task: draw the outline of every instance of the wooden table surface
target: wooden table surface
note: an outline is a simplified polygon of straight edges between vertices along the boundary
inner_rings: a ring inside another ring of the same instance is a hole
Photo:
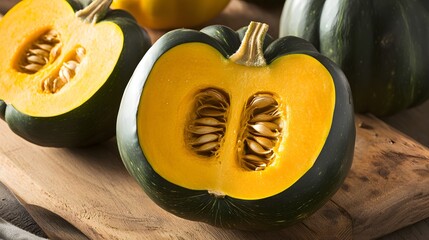
[[[405,111],[390,117],[381,119],[387,123],[404,133],[407,134],[425,146],[429,146],[429,126],[426,119],[429,117],[429,101],[419,107]],[[234,3],[230,4],[229,9],[218,18],[214,20],[214,24],[217,21],[235,28],[246,25],[248,19],[257,16],[261,19],[253,19],[256,20],[268,22],[271,26],[270,33],[275,37],[277,33],[278,19],[280,9],[274,10],[274,14],[267,14],[267,10],[260,9],[252,5],[248,4],[245,6],[252,10],[239,19],[228,16],[228,11],[235,11],[239,6],[243,6],[244,3],[237,4],[238,0],[233,0]],[[384,240],[391,239],[412,239],[421,240],[429,238],[429,219],[426,219],[409,226],[381,238]],[[18,1],[15,0],[0,0],[0,12],[4,13]],[[151,34],[154,40],[162,34],[162,32],[156,31],[150,31]],[[73,231],[73,227],[66,223],[64,223],[64,228],[66,228],[70,231]],[[45,217],[48,220],[58,220],[58,218],[53,215]]]

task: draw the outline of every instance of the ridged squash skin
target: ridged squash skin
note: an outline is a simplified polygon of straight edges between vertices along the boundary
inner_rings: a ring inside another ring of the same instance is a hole
[[[129,172],[138,182],[150,198],[162,208],[180,217],[196,221],[201,221],[219,227],[246,230],[268,230],[279,229],[303,220],[322,206],[336,191],[341,185],[351,166],[354,149],[355,135],[354,116],[351,95],[347,81],[341,70],[331,61],[317,52],[312,45],[301,39],[293,37],[283,38],[273,42],[266,37],[264,56],[269,64],[280,56],[297,53],[306,54],[315,58],[327,68],[334,80],[336,95],[335,109],[332,124],[325,144],[313,167],[289,188],[273,196],[254,200],[241,199],[228,196],[219,197],[207,190],[194,190],[185,188],[167,180],[157,173],[151,165],[142,149],[138,134],[138,124],[139,104],[149,76],[153,67],[161,57],[172,49],[183,44],[196,42],[209,45],[214,48],[226,58],[236,52],[241,42],[240,34],[224,26],[210,26],[199,31],[183,29],[171,31],[159,39],[148,52],[137,67],[124,94],[118,116],[117,127],[117,139],[119,151],[124,164]],[[145,112],[141,109],[142,116],[150,116],[151,112]]]
[[[0,117],[6,121],[12,131],[23,138],[38,145],[53,147],[78,147],[91,145],[109,139],[115,135],[116,120],[120,102],[124,89],[136,66],[151,45],[151,42],[147,33],[139,27],[133,17],[124,11],[120,10],[108,10],[105,16],[97,24],[105,22],[112,22],[120,28],[123,41],[123,47],[119,57],[107,80],[103,84],[92,96],[77,107],[61,114],[50,116],[35,116],[21,111],[15,108],[14,104],[5,99],[0,96]],[[70,1],[62,1],[69,5],[71,9],[70,14],[73,15],[77,11],[86,7],[85,1],[68,0]],[[14,16],[20,14],[18,9],[9,11],[2,20],[4,23]],[[57,16],[55,12],[51,12],[53,22],[63,16]],[[110,40],[100,36],[98,43],[101,44]],[[48,1],[41,4],[54,4],[58,1]],[[76,31],[76,34],[84,34],[77,38],[85,38],[85,32],[80,33]],[[79,79],[83,81],[95,81],[95,79]],[[79,96],[75,96],[76,101],[80,101]],[[20,31],[25,32],[25,30],[16,29],[17,33]],[[20,9],[20,3],[14,7]],[[69,30],[58,29],[60,32]],[[3,47],[6,47],[6,43],[2,43]],[[39,24],[35,20],[33,24]],[[109,59],[103,59],[103,61],[109,61]],[[21,3],[24,4],[29,1]]]
[[[429,11],[428,2],[423,0],[395,0],[389,1],[379,0],[375,1],[327,0],[288,0],[284,6],[280,23],[280,36],[294,35],[310,41],[320,52],[334,61],[342,68],[348,79],[353,93],[355,108],[356,112],[369,112],[379,116],[391,115],[424,102],[429,98],[429,69],[426,64],[429,53],[429,49],[425,46],[429,39]]]

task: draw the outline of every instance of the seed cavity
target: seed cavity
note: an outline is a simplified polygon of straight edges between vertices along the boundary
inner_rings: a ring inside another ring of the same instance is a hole
[[[59,69],[58,73],[43,80],[41,84],[41,92],[51,94],[56,93],[72,80],[78,70],[80,64],[84,58],[86,53],[85,47],[78,46],[69,56],[68,60],[64,61]]]
[[[53,62],[60,54],[62,45],[59,34],[56,30],[49,30],[36,39],[30,46],[29,48],[25,50],[19,64],[18,70],[24,73],[33,74],[37,72],[41,69],[48,64]]]
[[[194,152],[200,155],[208,157],[214,156],[220,147],[220,144],[225,133],[228,109],[230,104],[228,95],[223,90],[212,88],[208,88],[200,91],[196,94],[194,102],[194,110],[188,121],[188,126],[185,130],[185,138],[188,144]]]
[[[244,169],[248,171],[261,171],[272,165],[276,158],[276,149],[280,141],[284,127],[284,114],[277,97],[274,94],[262,92],[264,93],[257,93],[250,97],[244,107],[241,120],[242,122],[237,144],[237,153],[239,165]],[[193,110],[188,118],[185,130],[185,138],[187,146],[195,153],[202,156],[209,157],[216,156],[223,140],[226,130],[228,112],[230,107],[230,99],[228,94],[222,90],[213,88],[208,88],[199,91],[195,96]]]
[[[263,170],[271,164],[272,164],[275,158],[275,154],[274,149],[279,141],[283,130],[283,120],[280,105],[273,95],[269,93],[258,93],[250,98],[245,108],[245,119],[243,137],[243,146],[241,149],[242,152],[238,154],[240,164],[244,169],[252,171],[258,171]]]

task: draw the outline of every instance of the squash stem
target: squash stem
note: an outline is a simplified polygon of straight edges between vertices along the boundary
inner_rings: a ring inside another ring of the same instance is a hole
[[[81,18],[83,22],[88,23],[94,24],[98,22],[99,20],[103,19],[106,14],[108,11],[113,0],[94,0],[88,6],[83,9],[80,10],[75,13],[76,17],[77,17]]]
[[[237,52],[230,56],[230,60],[238,64],[249,66],[261,67],[267,65],[264,56],[263,43],[269,27],[266,23],[254,22],[252,21],[249,25],[241,44]]]

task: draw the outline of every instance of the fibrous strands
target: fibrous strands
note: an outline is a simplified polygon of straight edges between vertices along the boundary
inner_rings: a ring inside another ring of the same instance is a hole
[[[49,77],[43,81],[41,86],[42,92],[47,93],[56,93],[68,83],[69,83],[76,74],[78,68],[85,55],[86,51],[83,47],[77,47],[72,55],[70,59],[62,63],[61,67],[59,70],[57,75]]]
[[[227,111],[229,107],[229,99],[226,93],[221,90],[212,88],[208,88],[197,93],[195,97],[195,104],[193,113],[188,123],[185,134],[189,145],[195,153],[204,156],[213,156],[220,147],[220,142],[225,133],[227,117]]]
[[[283,129],[282,116],[279,104],[276,100],[273,95],[267,93],[255,94],[249,101],[245,109],[245,115],[246,121],[244,125],[243,141],[244,145],[242,149],[243,152],[239,153],[239,161],[242,167],[248,170],[257,171],[263,170],[272,163],[275,157],[274,149],[280,138]]]
[[[58,56],[61,50],[61,44],[60,37],[57,31],[51,30],[45,33],[35,40],[25,52],[21,59],[19,66],[19,70],[25,73],[32,74],[36,73],[46,65],[54,61]]]

